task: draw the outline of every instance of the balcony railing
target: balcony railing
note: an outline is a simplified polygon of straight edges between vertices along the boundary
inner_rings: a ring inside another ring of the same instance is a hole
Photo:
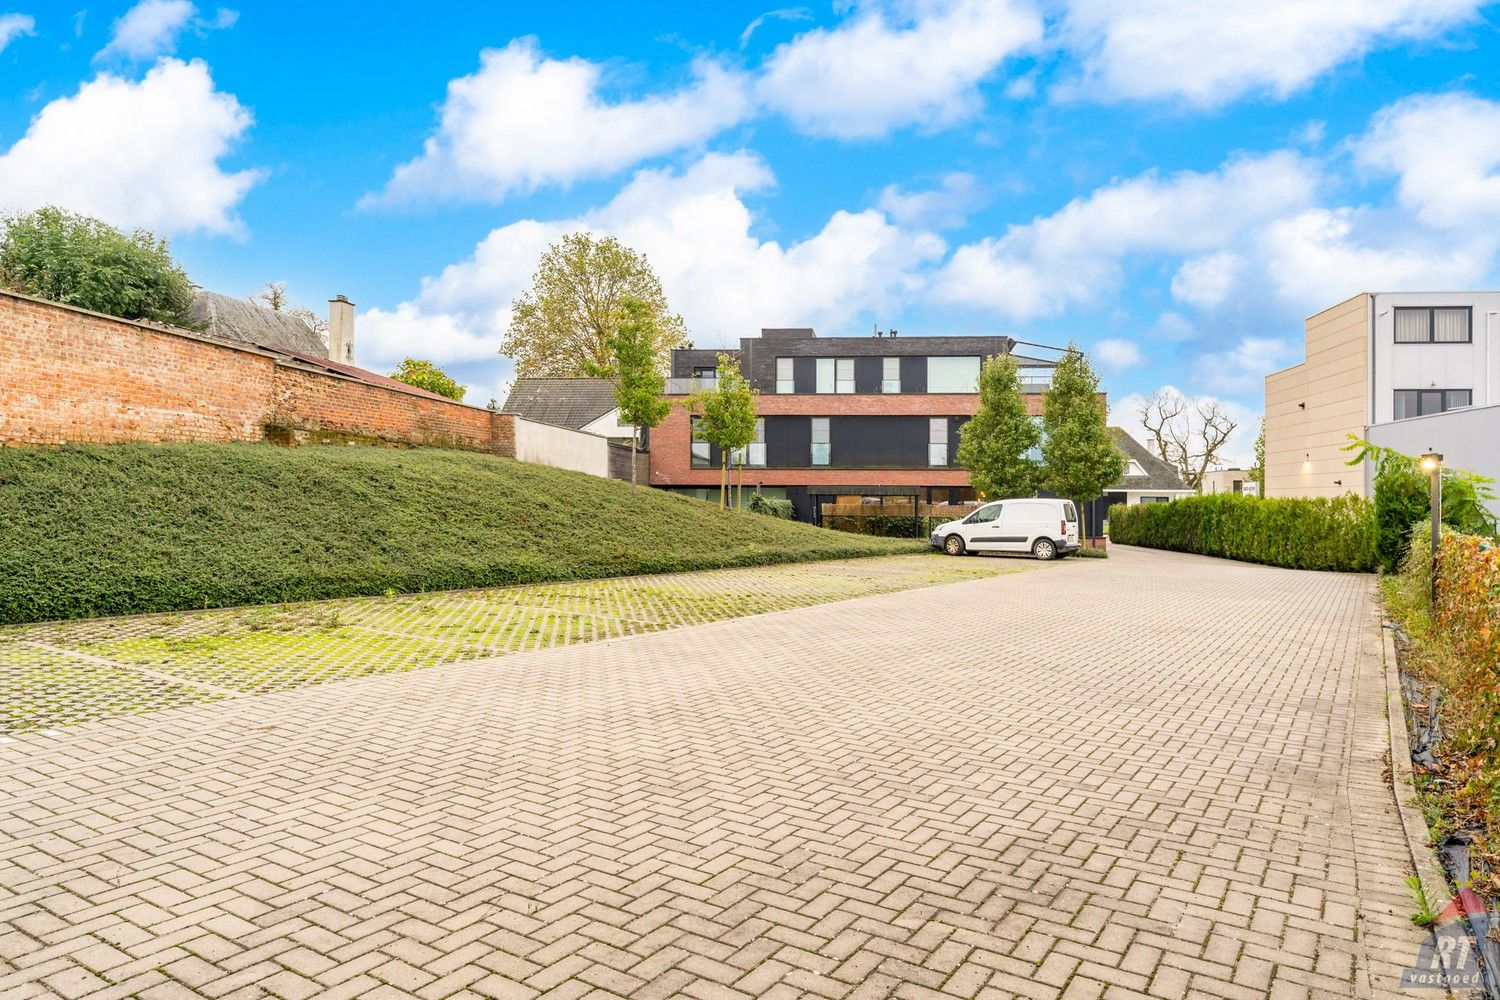
[[[710,378],[667,378],[666,383],[666,395],[687,395],[701,391],[710,390],[716,388],[716,379]]]

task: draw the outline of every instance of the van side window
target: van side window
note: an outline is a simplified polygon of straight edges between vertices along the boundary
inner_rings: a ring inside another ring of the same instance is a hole
[[[996,504],[990,506],[984,507],[978,510],[967,519],[968,523],[985,523],[994,521],[999,517],[1003,505]]]

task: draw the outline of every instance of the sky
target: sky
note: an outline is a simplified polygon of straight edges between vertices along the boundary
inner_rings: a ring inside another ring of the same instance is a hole
[[[209,3],[175,0],[88,4],[0,0],[0,209],[19,212],[49,203],[161,234],[198,285],[240,296],[281,280],[293,302],[323,312],[334,293],[357,302],[357,362],[387,372],[408,355],[436,362],[469,387],[469,402],[503,399],[513,367],[497,353],[513,301],[527,286],[544,246],[570,230],[612,234],[648,256],[697,347],[731,346],[763,327],[814,326],[821,336],[868,335],[876,326],[908,334],[1002,334],[1090,351],[1110,397],[1112,419],[1136,431],[1139,400],[1162,387],[1222,402],[1241,424],[1226,459],[1249,461],[1267,373],[1302,360],[1302,318],[1363,290],[1495,288],[1500,282],[1500,6],[1468,0],[1258,0],[1257,4],[1098,0],[852,0],[775,8],[763,3]]]

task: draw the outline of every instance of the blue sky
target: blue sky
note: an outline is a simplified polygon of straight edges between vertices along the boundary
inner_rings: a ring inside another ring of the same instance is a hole
[[[431,358],[469,384],[472,402],[503,395],[511,368],[496,352],[509,310],[548,241],[577,227],[613,233],[648,254],[699,346],[727,344],[764,326],[813,325],[824,335],[867,333],[875,323],[911,334],[997,332],[1091,349],[1123,424],[1141,396],[1162,387],[1222,400],[1244,425],[1230,458],[1248,457],[1265,373],[1301,359],[1301,317],[1363,289],[1494,287],[1500,241],[1500,47],[1496,8],[1469,0],[1264,0],[1254,5],[1078,0],[890,0],[773,8],[764,3],[548,4],[201,4],[182,0],[88,5],[1,0],[0,57],[0,206],[14,210],[51,202],[164,234],[197,283],[235,295],[284,280],[294,300],[320,310],[334,292],[356,300],[359,362],[386,371],[406,355]]]

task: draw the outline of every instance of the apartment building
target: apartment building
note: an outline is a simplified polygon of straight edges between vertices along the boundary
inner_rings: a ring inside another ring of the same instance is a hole
[[[1029,412],[1038,416],[1054,362],[1017,353],[1018,341],[1002,336],[903,337],[897,335],[821,338],[810,328],[762,329],[760,336],[741,339],[738,350],[723,351],[686,349],[673,351],[668,393],[676,399],[699,389],[714,377],[719,352],[734,355],[758,394],[758,439],[745,450],[743,479],[746,489],[792,500],[801,521],[817,522],[821,504],[854,498],[906,498],[898,502],[956,503],[974,499],[967,472],[956,463],[959,427],[978,410],[977,381],[985,357],[1011,353],[1021,368]],[[711,499],[717,496],[721,455],[718,448],[692,438],[692,415],[678,406],[651,434],[651,485]]]
[[[1305,361],[1270,375],[1265,379],[1265,490],[1267,496],[1333,496],[1348,492],[1369,496],[1371,470],[1349,467],[1343,449],[1352,435],[1409,453],[1441,452],[1449,465],[1500,475],[1500,324],[1500,292],[1364,292],[1307,318],[1305,330]]]

